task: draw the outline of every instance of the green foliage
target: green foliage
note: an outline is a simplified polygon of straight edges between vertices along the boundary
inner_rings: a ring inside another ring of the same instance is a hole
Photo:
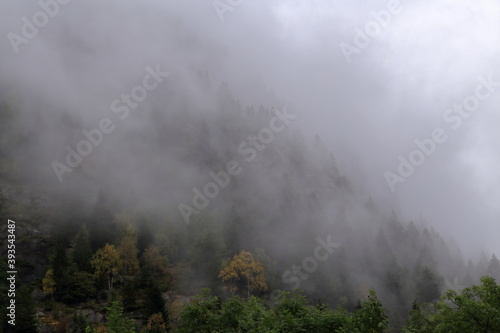
[[[95,281],[92,274],[85,272],[77,271],[74,266],[67,270],[67,274],[65,280],[64,280],[62,300],[67,303],[77,303],[86,300],[89,296],[97,294],[96,293]]]
[[[308,325],[307,321],[308,309],[305,305],[306,305],[305,297],[296,291],[295,293],[283,292],[278,298],[278,304],[275,309],[275,312],[277,317],[276,326],[280,332],[302,332]]]
[[[346,312],[341,309],[337,309],[332,311],[321,305],[313,307],[307,306],[305,297],[297,291],[292,293],[286,292],[282,292],[278,299],[278,303],[274,312],[276,316],[274,321],[274,325],[276,332],[315,332],[322,333],[333,332],[345,326],[348,322],[348,317]]]
[[[111,305],[108,309],[107,321],[108,320],[106,327],[108,333],[135,333],[135,326],[132,320],[129,319],[123,316],[123,308],[119,303],[115,301]]]
[[[190,304],[185,307],[181,314],[180,332],[247,332],[258,333],[262,332],[275,333],[312,332],[318,333],[341,332],[383,332],[387,326],[387,318],[383,309],[374,292],[372,292],[359,311],[351,315],[341,308],[332,310],[322,305],[313,307],[306,304],[306,298],[298,292],[291,293],[282,291],[274,311],[265,307],[259,299],[255,297],[245,300],[238,296],[234,296],[223,303],[218,297],[210,295],[206,289],[203,294],[195,297]]]
[[[247,300],[241,315],[238,320],[238,324],[242,331],[245,332],[257,333],[260,332],[273,332],[277,331],[272,327],[274,326],[275,318],[274,314],[266,308],[258,298],[252,296],[251,298]]]
[[[429,318],[436,313],[435,305],[428,303],[424,303],[420,304],[416,301],[413,302],[412,309],[409,314],[406,330],[405,328],[404,331],[406,333],[430,333],[434,332],[433,324]]]
[[[233,330],[238,328],[239,324],[239,319],[244,312],[245,305],[240,297],[235,296],[229,299],[220,310],[218,317],[218,326]]]
[[[165,304],[165,300],[163,299],[161,291],[156,280],[151,277],[147,278],[147,286],[145,292],[145,296],[143,306],[143,313],[147,319],[154,314],[161,313],[163,318],[165,322],[168,322],[168,314],[166,310]]]
[[[210,295],[210,290],[204,289],[202,295],[195,296],[191,303],[183,309],[180,317],[181,321],[180,333],[188,333],[196,331],[205,332],[210,332],[218,327],[218,320],[217,315],[220,308],[220,301],[218,297]]]
[[[225,256],[226,247],[221,238],[221,234],[217,232],[216,227],[208,224],[206,225],[197,226],[194,222],[190,228],[201,228],[201,230],[196,231],[198,234],[194,242],[192,252],[193,264],[198,274],[208,277],[214,286],[218,283],[217,277],[222,261]]]
[[[495,254],[493,254],[488,264],[487,270],[487,274],[492,277],[496,279],[500,279],[500,262],[497,258]]]
[[[378,299],[374,290],[370,290],[368,296],[361,304],[361,308],[356,311],[352,316],[348,325],[342,330],[339,332],[362,333],[383,333],[388,326],[388,317],[381,303]]]
[[[431,302],[440,298],[441,292],[442,279],[429,267],[422,267],[418,269],[416,285],[417,289],[417,297],[420,302]]]
[[[33,291],[31,287],[26,286],[22,287],[16,291],[16,324],[14,328],[13,332],[33,333],[37,332],[36,311],[35,303],[32,296],[32,291]]]
[[[58,242],[55,247],[55,253],[51,261],[51,266],[53,270],[53,278],[55,282],[56,286],[60,286],[64,285],[64,281],[66,277],[66,273],[69,263],[67,259],[65,246],[62,242]],[[63,289],[59,288],[56,291],[58,296],[62,295],[61,290]]]
[[[134,322],[130,319],[126,318],[123,313],[123,308],[119,302],[114,301],[107,309],[107,314],[106,333],[136,333],[136,328]],[[96,333],[100,331],[96,329],[88,326],[85,331],[87,333]]]
[[[460,292],[453,290],[449,290],[445,292],[441,299],[433,309],[425,311],[416,305],[410,314],[408,325],[404,332],[409,333],[424,333],[431,332],[435,333],[458,332],[478,333],[482,332],[489,333],[500,332],[500,285],[496,283],[493,278],[486,276],[481,279],[481,285],[465,288]]]
[[[129,281],[125,281],[122,291],[123,304],[126,310],[136,310],[138,307],[137,301],[138,293],[138,285],[136,281],[134,280],[127,280]]]

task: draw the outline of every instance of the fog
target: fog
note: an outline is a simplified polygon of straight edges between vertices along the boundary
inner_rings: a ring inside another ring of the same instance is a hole
[[[72,1],[62,5],[34,37],[14,47],[9,33],[22,34],[24,16],[30,20],[40,9],[39,3],[5,0],[0,3],[0,87],[3,97],[15,100],[24,115],[17,123],[19,133],[37,133],[37,144],[25,151],[13,152],[25,169],[25,177],[55,192],[74,191],[85,196],[104,186],[126,197],[133,191],[144,205],[166,200],[175,208],[178,203],[189,201],[193,186],[203,186],[209,171],[183,163],[179,152],[127,141],[122,135],[126,130],[139,136],[152,132],[148,125],[156,110],[169,101],[171,108],[183,109],[182,94],[189,96],[191,107],[198,106],[204,118],[210,118],[216,110],[193,80],[197,71],[207,72],[214,88],[227,81],[234,96],[244,105],[287,108],[297,115],[291,127],[298,128],[309,143],[317,133],[334,154],[339,168],[361,198],[369,197],[386,210],[395,210],[400,219],[424,221],[446,237],[454,237],[467,256],[475,257],[479,251],[500,253],[498,238],[500,231],[500,188],[498,143],[500,88],[498,83],[493,84],[494,91],[455,129],[443,118],[446,111],[475,93],[481,79],[499,82],[500,5],[493,1],[403,1],[392,3],[384,1],[234,1],[231,10],[216,9],[211,1]],[[103,117],[113,119],[116,130],[104,136],[103,144],[96,147],[79,168],[87,171],[66,173],[61,183],[50,164],[54,161],[64,161],[66,144],[74,146],[82,139],[81,130],[96,128]],[[398,182],[393,192],[386,179],[385,172],[397,173],[400,155],[407,159],[417,147],[414,141],[431,138],[434,128],[441,128],[447,137],[404,182]],[[170,73],[122,122],[111,109],[112,102],[142,83],[148,68]],[[397,8],[376,36],[369,38],[369,44],[346,56],[341,44],[355,45],[354,37],[374,20],[373,13],[390,8]],[[222,151],[234,149],[241,142],[218,142],[215,137],[210,143]],[[167,115],[171,126],[183,121],[178,112]],[[254,186],[272,187],[263,179]],[[179,212],[169,207],[171,216],[179,217]]]

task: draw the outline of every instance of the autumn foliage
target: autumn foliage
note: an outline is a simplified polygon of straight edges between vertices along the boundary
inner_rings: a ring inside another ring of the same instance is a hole
[[[231,262],[224,268],[220,271],[219,276],[223,281],[229,281],[230,283],[228,288],[231,292],[235,292],[238,288],[236,282],[238,281],[242,281],[246,282],[247,297],[250,297],[251,293],[255,291],[266,291],[268,288],[265,278],[265,270],[263,265],[259,261],[255,260],[252,254],[246,251],[243,251],[239,254],[234,256]]]

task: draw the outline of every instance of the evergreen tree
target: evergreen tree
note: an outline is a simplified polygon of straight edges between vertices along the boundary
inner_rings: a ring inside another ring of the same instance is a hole
[[[498,281],[500,281],[500,262],[497,258],[495,254],[493,254],[488,264],[487,270],[487,274],[492,277],[496,279]]]
[[[160,289],[158,284],[155,279],[150,276],[147,280],[147,285],[145,293],[145,297],[143,307],[143,313],[146,319],[153,315],[159,313],[161,314],[165,323],[168,323],[168,314],[166,310],[165,303]]]
[[[393,258],[387,267],[386,271],[385,282],[387,288],[390,293],[395,295],[399,301],[401,301],[402,283],[402,274],[403,270],[395,258]]]
[[[91,268],[90,261],[92,256],[92,252],[90,242],[88,228],[83,224],[75,237],[73,241],[73,248],[72,259],[75,264],[80,271],[91,272]]]
[[[14,328],[13,332],[34,333],[37,333],[36,311],[35,303],[33,299],[32,294],[33,289],[28,286],[24,286],[16,291],[16,324]]]
[[[53,279],[55,283],[56,288],[55,293],[56,298],[59,299],[64,295],[64,287],[66,284],[67,272],[68,266],[69,268],[69,263],[67,259],[66,250],[64,243],[58,242],[55,248],[55,253],[52,259],[51,266],[53,270]]]
[[[135,333],[135,326],[132,320],[126,318],[123,314],[123,308],[118,302],[114,301],[108,309],[107,320],[106,328],[108,333]]]
[[[236,255],[240,250],[240,240],[241,224],[241,220],[237,212],[235,207],[233,206],[230,211],[226,222],[224,225],[224,243],[226,244],[229,255]]]
[[[419,267],[417,272],[416,283],[417,299],[421,302],[432,302],[438,299],[441,293],[442,278],[440,278],[430,267]]]
[[[61,300],[66,303],[76,303],[84,301],[91,295],[95,295],[96,291],[95,284],[95,280],[92,274],[87,272],[80,271],[73,265],[66,270],[66,276],[63,284],[61,288],[60,297]],[[59,290],[57,287],[56,285],[56,289]]]
[[[145,218],[141,218],[139,221],[138,227],[137,242],[137,248],[139,252],[140,253],[137,254],[142,255],[146,248],[147,248],[153,244],[154,239],[153,235],[149,221]]]
[[[120,242],[118,249],[117,248],[122,264],[122,271],[124,275],[133,275],[137,273],[139,269],[139,261],[137,257],[138,253],[137,244],[137,235],[134,228],[130,224],[126,228],[126,233]]]
[[[500,285],[496,283],[494,279],[485,275],[481,280],[481,285],[465,288],[459,292],[452,290],[446,291],[441,301],[435,305],[427,304],[426,307],[414,306],[410,315],[407,328],[403,332],[408,333],[460,332],[481,333],[500,332]]]
[[[430,315],[435,313],[433,304],[425,303],[419,303],[416,301],[414,301],[410,312],[408,318],[407,322],[406,327],[403,331],[406,333],[434,333],[434,325],[429,318]]]
[[[366,299],[361,303],[361,307],[353,314],[350,326],[349,330],[343,330],[340,332],[349,332],[378,333],[382,333],[388,328],[388,319],[385,308],[382,305],[378,299],[375,291],[371,289]]]
[[[107,319],[106,326],[104,332],[108,333],[136,333],[136,328],[134,322],[130,319],[126,318],[123,313],[123,308],[119,302],[115,301],[107,308]],[[88,325],[85,331],[87,333],[98,333],[103,332],[100,328],[98,329],[94,329],[89,326]]]
[[[221,235],[216,233],[214,229],[206,225],[201,226],[202,230],[198,234],[194,243],[193,259],[193,263],[198,273],[208,277],[210,285],[216,286],[217,282],[217,276],[226,248],[221,238]],[[206,222],[200,222],[201,224]],[[196,223],[191,223],[191,225]]]
[[[124,308],[129,311],[137,309],[138,306],[136,302],[137,298],[137,291],[138,287],[136,281],[134,280],[130,280],[126,281],[122,290],[123,304]]]
[[[113,241],[114,227],[112,223],[113,221],[113,214],[110,207],[110,203],[107,197],[102,190],[99,193],[98,198],[93,211],[91,218],[87,224],[89,229],[89,233],[92,234],[91,245],[93,250],[103,247],[106,243],[110,243]]]

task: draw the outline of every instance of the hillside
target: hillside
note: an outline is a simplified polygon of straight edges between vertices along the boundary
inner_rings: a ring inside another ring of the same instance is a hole
[[[318,137],[306,138],[294,122],[295,110],[278,103],[267,106],[243,106],[231,93],[227,83],[213,89],[208,75],[199,73],[197,97],[203,96],[205,104],[193,103],[189,93],[173,78],[160,101],[136,115],[134,127],[124,127],[115,133],[60,182],[55,175],[50,178],[41,177],[49,165],[27,163],[43,146],[47,133],[56,128],[63,134],[60,146],[73,144],[82,138],[79,119],[62,110],[58,116],[42,118],[35,127],[18,130],[25,114],[38,111],[20,109],[14,102],[3,102],[2,113],[2,218],[16,220],[20,284],[32,287],[39,306],[36,313],[46,322],[71,322],[74,317],[55,314],[65,308],[83,309],[88,321],[97,318],[95,313],[104,310],[100,304],[106,297],[106,279],[91,280],[96,268],[91,265],[91,255],[108,244],[114,244],[129,267],[115,272],[113,297],[123,300],[133,316],[140,320],[151,289],[164,295],[178,294],[167,303],[169,308],[175,307],[175,300],[200,293],[205,287],[226,298],[229,294],[218,274],[232,257],[243,251],[250,251],[264,267],[267,288],[256,292],[262,299],[275,299],[277,290],[301,289],[310,300],[337,306],[341,304],[351,312],[372,288],[388,311],[390,326],[395,330],[402,329],[413,301],[430,302],[438,299],[442,291],[477,284],[481,276],[489,274],[499,278],[494,259],[476,262],[463,258],[457,245],[445,242],[441,236],[421,221],[403,221],[392,211],[384,211],[365,193],[357,192],[336,164],[334,156]],[[56,290],[44,296],[42,280],[49,269],[53,269]],[[154,253],[159,266],[149,269],[147,253]],[[146,272],[154,277],[154,283],[149,281]],[[41,124],[47,131],[38,131]]]

